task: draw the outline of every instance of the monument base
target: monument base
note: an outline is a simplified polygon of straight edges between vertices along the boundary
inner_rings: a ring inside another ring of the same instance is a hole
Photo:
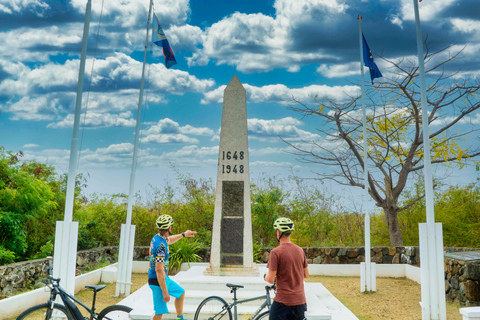
[[[255,277],[259,277],[260,273],[256,264],[254,263],[252,268],[247,268],[240,266],[226,266],[218,268],[212,268],[211,266],[207,267],[203,274],[206,276],[226,276]]]

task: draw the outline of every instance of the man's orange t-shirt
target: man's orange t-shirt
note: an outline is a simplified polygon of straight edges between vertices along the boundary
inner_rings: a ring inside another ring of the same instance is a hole
[[[302,248],[293,243],[284,243],[271,251],[267,265],[267,268],[272,271],[277,271],[276,278],[277,292],[275,296],[274,301],[290,306],[305,304],[306,300],[304,289],[304,268],[308,268],[308,265],[305,254]]]

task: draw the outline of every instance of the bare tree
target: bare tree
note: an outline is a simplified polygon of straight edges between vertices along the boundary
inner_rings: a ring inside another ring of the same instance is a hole
[[[423,139],[421,110],[418,65],[416,58],[392,60],[379,57],[389,64],[387,75],[366,90],[368,143],[368,192],[378,207],[382,208],[388,225],[391,246],[403,246],[403,240],[398,221],[398,214],[423,198],[422,196],[404,203],[400,207],[400,196],[407,185],[408,178],[414,173],[422,173],[423,165]],[[450,47],[431,53],[426,45],[427,98],[428,102],[432,164],[457,165],[464,166],[466,159],[480,155],[480,149],[472,142],[473,147],[466,146],[466,138],[476,130],[472,124],[467,131],[454,131],[460,123],[468,123],[473,112],[480,108],[480,101],[476,95],[480,88],[480,83],[475,78],[463,76],[460,72],[452,73],[446,72],[446,65],[457,58],[462,50],[453,55],[449,53]],[[361,97],[346,96],[342,101],[331,99],[315,99],[315,104],[309,105],[294,99],[290,109],[305,116],[318,116],[322,121],[317,130],[323,135],[324,141],[304,141],[298,144],[288,143],[300,162],[317,164],[323,167],[316,173],[319,179],[328,179],[342,185],[364,188],[363,169],[363,144],[361,107]]]

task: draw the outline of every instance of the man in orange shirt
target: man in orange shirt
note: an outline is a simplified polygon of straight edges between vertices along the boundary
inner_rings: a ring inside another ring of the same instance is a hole
[[[304,320],[307,308],[304,287],[304,279],[309,277],[308,266],[304,251],[298,246],[290,241],[290,235],[294,229],[294,225],[293,221],[287,218],[280,218],[275,221],[274,227],[277,239],[281,244],[271,251],[267,265],[268,272],[265,276],[265,280],[270,283],[274,283],[276,279],[277,291],[270,310],[270,320],[289,320],[293,319]]]

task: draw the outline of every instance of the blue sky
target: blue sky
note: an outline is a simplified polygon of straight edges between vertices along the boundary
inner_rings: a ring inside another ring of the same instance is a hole
[[[324,138],[315,129],[315,119],[301,118],[287,107],[291,96],[310,104],[315,96],[341,99],[344,93],[358,94],[359,69],[358,14],[363,16],[363,30],[372,51],[391,59],[416,55],[416,42],[412,0],[341,1],[337,0],[161,0],[154,0],[154,8],[177,59],[178,65],[166,70],[159,49],[149,60],[144,109],[136,189],[144,192],[149,184],[161,188],[165,179],[175,180],[170,162],[182,173],[190,173],[195,177],[215,180],[221,117],[223,88],[236,73],[247,90],[250,160],[252,179],[264,172],[286,178],[292,169],[302,176],[311,176],[310,170],[326,170],[299,163],[292,155],[285,153],[287,146],[279,137],[291,142],[304,140],[320,141]],[[0,0],[0,145],[13,152],[24,151],[26,159],[35,159],[56,166],[59,173],[67,172],[86,0],[45,1]],[[87,110],[85,122],[82,115],[82,147],[79,171],[89,175],[87,192],[127,193],[130,171],[149,0],[104,0],[102,22],[98,30],[102,0],[93,0],[83,104]],[[454,49],[468,46],[452,67],[462,70],[461,76],[480,76],[480,7],[477,0],[424,0],[420,5],[423,31],[437,48],[452,44]],[[454,171],[448,183],[473,182],[475,175],[470,167],[460,172]],[[480,124],[480,115],[471,115],[472,124]],[[92,63],[95,52],[95,59],[92,77]],[[382,71],[382,61],[377,61]]]

